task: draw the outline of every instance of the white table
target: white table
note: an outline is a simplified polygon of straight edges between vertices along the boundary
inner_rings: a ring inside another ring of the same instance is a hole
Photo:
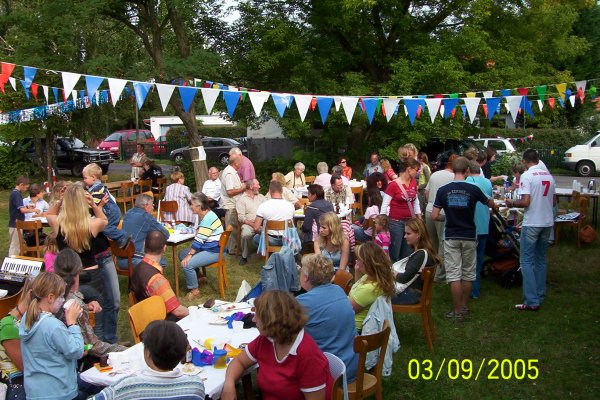
[[[595,228],[597,225],[598,206],[598,202],[600,195],[597,191],[596,193],[580,193],[580,196],[589,197],[592,202],[592,223]],[[561,197],[570,198],[573,194],[573,190],[570,188],[555,188],[555,194],[558,200]]]
[[[179,261],[177,251],[177,246],[191,241],[195,238],[195,233],[183,234],[176,232],[171,233],[167,242],[167,246],[171,247],[172,251],[172,255],[174,266],[174,270],[175,292],[176,296],[179,296],[179,288],[178,273]]]
[[[247,313],[251,311],[248,303],[235,303],[236,309],[219,313],[200,307],[198,316],[192,317],[188,316],[177,323],[186,331],[191,348],[196,347],[203,350],[196,342],[204,343],[205,339],[212,338],[217,342],[229,342],[232,346],[237,347],[243,343],[249,343],[259,335],[257,328],[244,329],[240,332],[235,332],[226,325],[214,325],[208,324],[218,316],[227,316],[239,311]],[[143,344],[139,343],[123,352],[132,367],[111,376],[109,372],[101,372],[94,367],[83,372],[80,376],[86,382],[98,385],[108,386],[115,383],[127,375],[137,375],[146,367],[143,358]],[[205,393],[215,400],[219,398],[224,384],[226,369],[216,369],[211,366],[204,366],[199,376],[204,379]]]

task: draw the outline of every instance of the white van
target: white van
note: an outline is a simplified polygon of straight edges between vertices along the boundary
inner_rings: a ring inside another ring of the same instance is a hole
[[[489,147],[495,149],[498,155],[508,153],[512,153],[516,151],[513,145],[509,139],[499,137],[497,138],[474,138],[473,140],[480,143],[485,147]]]
[[[593,137],[583,144],[574,146],[568,149],[565,153],[563,164],[566,168],[576,171],[579,175],[584,177],[591,176],[596,170],[600,169],[600,130]]]

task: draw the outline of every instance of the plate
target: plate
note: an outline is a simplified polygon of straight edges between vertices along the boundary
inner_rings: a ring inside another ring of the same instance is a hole
[[[210,320],[209,325],[227,325],[228,321],[225,319],[221,317],[216,317],[211,321]]]
[[[187,364],[186,364],[181,368],[181,372],[185,375],[193,376],[198,374],[203,371],[203,367],[194,366],[193,364],[189,363]],[[190,366],[192,367],[188,367],[188,365]],[[185,368],[187,367],[188,369]]]

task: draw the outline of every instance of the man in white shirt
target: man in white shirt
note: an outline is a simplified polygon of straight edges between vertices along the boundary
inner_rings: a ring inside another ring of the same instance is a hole
[[[222,187],[222,183],[219,177],[219,170],[213,166],[208,171],[208,175],[209,179],[204,182],[201,192],[207,196],[211,208],[220,218],[225,216],[225,210],[220,209],[221,191]]]
[[[249,251],[249,244],[254,235],[254,225],[257,211],[260,205],[266,201],[266,197],[259,193],[260,185],[257,179],[252,179],[245,183],[246,190],[245,191],[236,202],[236,209],[239,221],[241,225],[241,238],[240,242],[242,254],[239,262],[240,266],[246,264]]]
[[[324,190],[330,187],[331,174],[328,173],[328,167],[327,163],[323,162],[319,162],[317,165],[317,171],[319,175],[315,178],[314,184],[317,184],[323,187]]]
[[[221,208],[226,209],[225,220],[225,227],[232,226],[233,230],[228,241],[228,251],[230,255],[235,254],[237,246],[237,236],[238,218],[235,206],[237,200],[245,190],[245,188],[241,181],[237,171],[241,163],[241,157],[236,154],[231,154],[228,161],[229,165],[222,171],[221,202]]]
[[[520,192],[521,198],[518,200],[506,199],[507,207],[525,207],[520,240],[520,262],[523,279],[523,302],[515,306],[518,310],[529,311],[538,311],[546,296],[547,251],[548,243],[554,222],[553,208],[556,203],[555,192],[555,182],[553,176],[539,164],[538,153],[532,149],[527,149],[523,155],[523,162],[528,169],[521,175],[520,184]]]
[[[269,191],[271,198],[259,206],[256,214],[256,218],[254,224],[254,231],[258,233],[252,238],[257,246],[259,244],[263,220],[270,221],[280,221],[293,220],[295,210],[293,205],[286,201],[282,196],[283,189],[281,183],[277,181],[271,181],[269,185]],[[267,232],[269,244],[275,246],[281,246],[282,244],[283,231],[275,230],[270,230]]]
[[[370,163],[366,165],[365,169],[363,173],[365,180],[370,175],[374,173],[375,172],[384,172],[379,160],[379,157],[378,153],[374,152],[370,154]]]

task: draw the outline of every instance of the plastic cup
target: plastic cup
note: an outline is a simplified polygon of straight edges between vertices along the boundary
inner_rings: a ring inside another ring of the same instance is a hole
[[[243,331],[243,327],[244,323],[243,321],[233,321],[232,323],[233,331],[237,333]]]
[[[216,359],[214,366],[215,369],[225,369],[227,366],[227,352],[224,350],[216,350],[213,354],[215,359]]]

